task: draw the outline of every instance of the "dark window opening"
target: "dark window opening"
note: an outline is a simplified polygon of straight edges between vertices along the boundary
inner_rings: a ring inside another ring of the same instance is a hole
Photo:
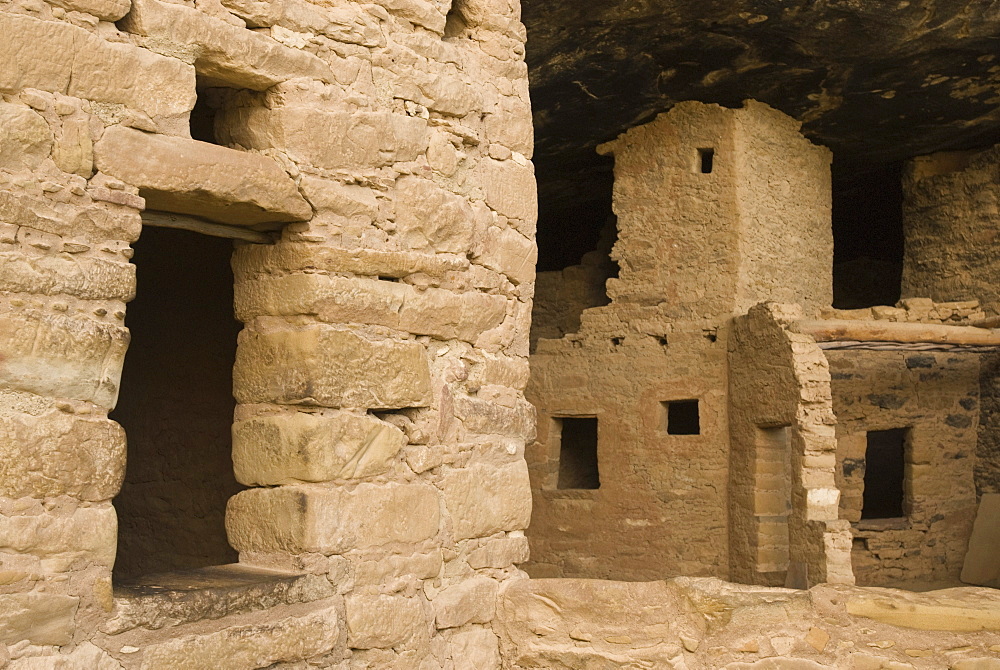
[[[905,446],[908,430],[902,428],[868,432],[865,465],[862,519],[879,519],[904,517],[904,492]]]
[[[192,139],[214,144],[220,144],[216,134],[216,115],[220,105],[220,89],[198,86],[195,105],[190,115],[190,131]]]
[[[699,159],[699,169],[702,174],[708,174],[712,173],[714,166],[715,152],[713,148],[703,148],[698,149]]]
[[[700,435],[699,401],[695,399],[663,402],[666,426],[666,432],[671,435]]]
[[[232,371],[240,325],[233,315],[233,277],[230,267],[232,241],[179,230],[145,227],[134,246],[137,277],[137,296],[127,309],[126,323],[132,338],[124,363],[119,402],[110,416],[124,427],[127,435],[126,479],[114,503],[119,519],[118,553],[114,571],[116,581],[149,574],[236,562],[238,554],[228,545],[224,522],[227,500],[241,489],[233,474],[230,433],[235,405],[232,393]]]
[[[896,304],[900,297],[904,247],[902,216],[903,199],[901,162],[882,166],[834,165],[832,217],[834,244],[833,275],[834,308],[853,309]]]
[[[598,489],[600,485],[597,450],[598,436],[598,421],[596,417],[576,418],[565,417],[555,419],[560,436],[560,456],[557,488],[562,489]]]

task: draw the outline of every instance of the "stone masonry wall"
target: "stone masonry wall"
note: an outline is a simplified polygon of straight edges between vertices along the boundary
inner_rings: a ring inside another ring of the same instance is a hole
[[[599,149],[615,156],[614,210],[618,219],[618,237],[610,257],[620,265],[619,277],[607,280],[608,305],[583,310],[578,331],[557,339],[539,339],[531,359],[531,377],[526,395],[538,410],[538,435],[528,452],[535,503],[529,532],[533,561],[525,568],[534,576],[579,576],[637,580],[677,575],[730,576],[729,496],[728,341],[731,318],[752,305],[775,296],[804,303],[812,313],[830,302],[830,269],[822,250],[832,248],[829,225],[830,191],[829,152],[802,139],[795,121],[753,101],[737,111],[699,103],[684,103]],[[597,458],[600,482],[598,489],[559,489],[561,417],[597,417]],[[697,401],[698,425],[692,434],[672,434],[666,418],[670,401]],[[712,149],[711,171],[705,172],[700,156]]]
[[[533,435],[533,409],[523,400],[535,258],[532,135],[519,7],[511,0],[379,0],[374,3],[116,0],[11,1],[0,6],[0,95],[0,347],[5,353],[0,369],[0,665],[12,668],[254,668],[308,661],[314,667],[499,665],[497,639],[489,628],[499,583],[522,576],[530,502],[522,445]],[[245,565],[307,574],[306,583],[281,597],[202,599],[196,607],[142,606],[111,590],[117,525],[112,500],[124,472],[125,434],[106,414],[114,406],[128,339],[124,306],[136,292],[130,245],[140,236],[143,208],[276,232],[274,244],[239,244],[234,258],[236,315],[243,321],[234,376],[233,456],[237,478],[249,488],[229,501],[227,536]],[[189,117],[200,95],[211,97],[215,144],[190,139]]]

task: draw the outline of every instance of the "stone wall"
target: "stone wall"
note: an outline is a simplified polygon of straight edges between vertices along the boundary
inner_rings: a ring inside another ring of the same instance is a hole
[[[526,397],[538,408],[538,436],[528,453],[534,496],[529,573],[541,576],[582,576],[622,579],[651,579],[678,574],[725,577],[730,574],[729,496],[728,341],[731,318],[760,301],[779,298],[802,302],[812,314],[831,300],[831,259],[829,151],[806,142],[794,121],[757,102],[737,110],[686,102],[600,149],[615,156],[614,209],[618,219],[618,237],[610,256],[621,266],[619,276],[606,280],[610,304],[583,310],[578,331],[557,339],[538,339]],[[559,489],[562,418],[597,417],[597,456],[600,484],[597,489]],[[667,424],[670,402],[696,401],[697,428],[679,435]],[[548,292],[538,298],[545,327],[557,298]],[[543,332],[561,334],[551,326]]]
[[[0,462],[0,664],[13,668],[260,667],[301,662],[326,666],[498,664],[497,639],[489,629],[499,583],[522,576],[530,502],[522,445],[533,435],[533,409],[523,400],[535,258],[532,135],[519,4],[508,0],[388,0],[365,4],[71,0],[48,3],[10,2],[0,12],[5,38],[0,51],[0,236],[2,451]],[[174,602],[111,587],[116,541],[115,497],[124,474],[125,433],[105,415],[114,407],[128,340],[124,307],[136,291],[131,245],[140,235],[143,214],[148,222],[178,222],[267,242],[237,244],[234,263],[236,316],[243,322],[234,371],[233,457],[237,479],[248,488],[228,501],[226,537],[255,575],[210,572],[157,587],[196,595]],[[306,577],[288,584],[289,571]]]

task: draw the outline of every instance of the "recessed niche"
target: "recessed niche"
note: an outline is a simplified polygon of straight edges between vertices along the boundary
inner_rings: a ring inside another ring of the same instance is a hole
[[[598,489],[600,485],[597,451],[598,435],[598,421],[596,417],[563,417],[554,419],[560,438],[560,451],[557,489]]]
[[[905,517],[904,506],[904,496],[905,454],[908,430],[904,428],[868,432],[865,465],[862,519],[878,519]]]
[[[699,400],[695,399],[690,400],[680,400],[663,402],[664,429],[667,434],[674,435],[697,435],[701,434],[700,425]]]
[[[698,168],[700,173],[705,174],[709,174],[713,172],[715,159],[715,152],[714,148],[700,148],[698,151]]]

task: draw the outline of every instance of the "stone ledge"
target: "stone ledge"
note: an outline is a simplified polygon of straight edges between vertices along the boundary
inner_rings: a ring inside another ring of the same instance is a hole
[[[115,614],[101,628],[102,632],[113,635],[136,628],[157,629],[205,619],[217,619],[226,616],[271,608],[277,605],[311,602],[335,595],[335,589],[324,576],[287,573],[233,564],[144,576],[122,582],[115,587]]]

